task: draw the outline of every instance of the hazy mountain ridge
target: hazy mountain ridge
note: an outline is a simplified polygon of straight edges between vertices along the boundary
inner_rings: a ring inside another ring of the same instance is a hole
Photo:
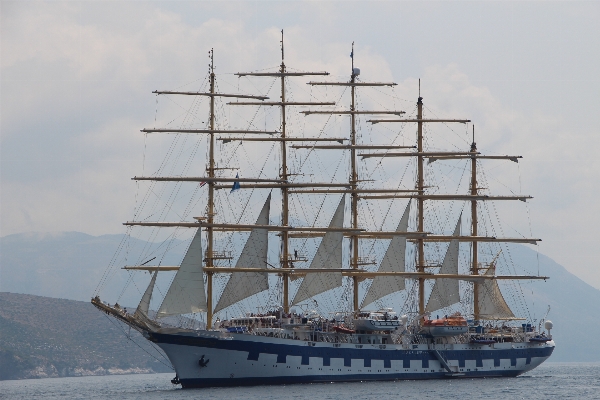
[[[60,233],[27,233],[10,235],[0,238],[0,291],[70,299],[82,301],[89,301],[107,269],[125,235],[121,234],[111,234],[94,236],[78,232],[64,232]],[[116,270],[115,282],[122,283],[109,286],[102,295],[112,299],[118,298],[128,275],[125,271]],[[185,249],[178,249],[163,261],[173,265],[179,262]],[[120,298],[121,304],[137,306],[140,297],[126,297],[137,293],[126,293],[125,297]],[[143,247],[147,242],[132,237],[128,239],[128,246]]]
[[[69,300],[2,292],[0,298],[0,380],[32,378],[160,372],[169,372],[168,362],[136,331],[124,331],[125,327],[101,313],[89,303]],[[140,347],[127,339],[127,333]],[[165,365],[154,358],[160,359]]]
[[[0,238],[0,291],[23,293],[88,301],[101,278],[124,235],[104,235],[96,237],[78,232],[68,232],[59,234],[18,234]],[[523,290],[533,318],[543,318],[549,304],[552,309],[548,317],[556,324],[553,332],[557,345],[552,361],[600,361],[600,345],[595,338],[600,330],[600,319],[595,317],[600,309],[600,291],[589,285],[546,256],[537,253],[530,247],[515,245],[510,248],[511,255],[516,264],[528,266],[527,270],[534,271],[539,264],[540,274],[551,277],[547,282],[523,283]],[[116,284],[103,292],[103,298],[112,301],[117,298],[122,287]],[[179,246],[162,265],[174,265],[186,249]],[[119,303],[135,307],[141,296],[133,292],[131,297],[120,298]],[[145,242],[130,238],[142,246]],[[124,284],[125,273],[119,278]]]

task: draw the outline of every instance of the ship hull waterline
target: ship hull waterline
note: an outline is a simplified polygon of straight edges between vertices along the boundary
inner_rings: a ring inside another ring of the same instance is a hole
[[[363,344],[302,341],[244,334],[224,335],[220,332],[198,331],[194,333],[146,333],[145,337],[161,347],[170,360],[183,388],[267,385],[328,382],[373,381],[461,378],[515,377],[535,368],[545,361],[552,353],[555,346],[553,341],[542,343],[529,342],[481,344],[386,344]]]

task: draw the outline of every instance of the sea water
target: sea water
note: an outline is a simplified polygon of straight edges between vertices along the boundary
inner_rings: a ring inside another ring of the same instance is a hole
[[[207,399],[258,399],[262,400],[277,399],[378,399],[531,399],[600,399],[600,363],[546,363],[528,373],[516,378],[458,379],[411,381],[337,383],[302,384],[274,386],[191,389],[182,390],[179,386],[171,385],[170,380],[175,374],[127,375],[0,381],[0,399],[60,399],[64,400],[79,399]]]

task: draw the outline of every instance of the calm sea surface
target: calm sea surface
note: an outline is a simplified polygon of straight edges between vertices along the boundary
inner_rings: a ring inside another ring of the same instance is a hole
[[[303,384],[295,385],[181,390],[178,386],[173,386],[169,381],[175,374],[164,374],[63,378],[11,381],[0,381],[0,399],[125,399],[216,399],[220,398],[229,399],[329,399],[491,399],[600,399],[600,363],[546,363],[526,375],[516,378],[473,379],[455,380],[380,382],[320,384]]]

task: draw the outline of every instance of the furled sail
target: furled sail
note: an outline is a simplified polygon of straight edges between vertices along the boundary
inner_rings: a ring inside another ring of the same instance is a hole
[[[459,279],[437,279],[435,283],[428,301],[425,311],[429,312],[453,305],[460,301],[459,286]],[[458,274],[458,270],[459,240],[451,240],[442,265],[439,272],[441,274]],[[453,236],[460,236],[461,217],[459,217]]]
[[[147,288],[136,310],[134,315],[138,316],[148,316],[149,307],[158,272],[159,270],[155,271]]]
[[[398,276],[387,277],[380,276],[374,278],[372,283],[362,303],[361,308],[374,302],[389,294],[405,289],[405,278]],[[378,270],[381,272],[405,272],[406,236],[394,236],[386,252]],[[399,223],[396,232],[406,232],[408,228],[409,215],[410,209],[410,202],[409,202]]]
[[[236,273],[232,274],[214,310],[215,313],[239,301],[268,289],[268,274],[260,272],[251,272],[249,273]],[[268,238],[268,231],[265,229],[253,229],[236,264],[236,268],[244,267],[247,268],[266,268],[267,264]],[[269,225],[269,220],[271,195],[270,193],[256,221],[256,225]]]
[[[185,256],[158,311],[158,317],[165,317],[171,315],[176,315],[206,311],[207,307],[202,266],[201,229],[198,229],[192,240]]]
[[[327,232],[324,236],[309,268],[342,268],[342,252],[343,232]],[[294,305],[319,294],[342,285],[342,274],[334,272],[328,273],[311,273],[306,275],[297,292],[292,303]],[[328,227],[330,228],[343,228],[344,216],[345,196],[341,200]]]
[[[498,286],[497,280],[493,279],[486,279],[483,283],[477,284],[476,288],[478,295],[479,314],[481,319],[486,319],[490,320],[497,319],[511,319],[516,318],[507,304]],[[491,264],[484,275],[495,275],[495,264]]]

